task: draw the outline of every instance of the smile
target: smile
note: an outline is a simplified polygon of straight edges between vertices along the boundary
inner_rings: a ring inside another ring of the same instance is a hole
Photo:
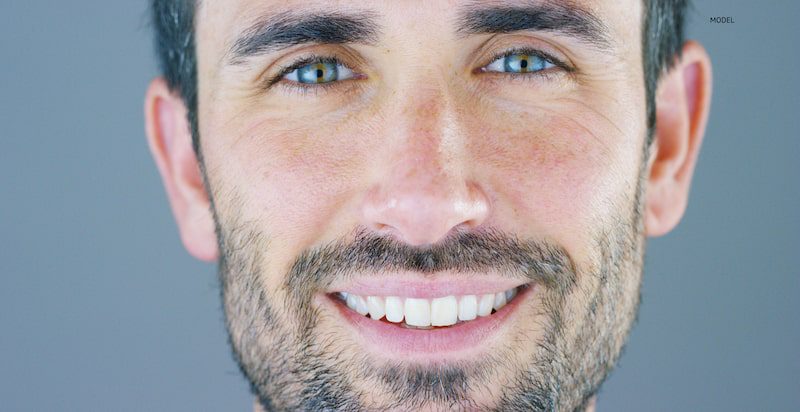
[[[522,285],[517,287],[495,293],[477,295],[449,296],[430,299],[392,296],[370,296],[364,297],[353,293],[339,292],[338,296],[351,310],[375,320],[384,320],[406,328],[427,329],[451,326],[460,322],[473,321],[479,316],[483,317],[488,316],[501,309],[515,298],[520,289],[526,286]]]
[[[350,336],[356,336],[358,344],[368,351],[387,358],[424,361],[469,358],[490,347],[493,341],[499,344],[512,327],[514,315],[519,307],[536,295],[537,288],[535,283],[481,282],[438,282],[428,285],[412,282],[407,283],[387,281],[379,285],[368,286],[358,284],[325,294],[322,303],[325,310],[338,315],[336,319],[342,323]]]

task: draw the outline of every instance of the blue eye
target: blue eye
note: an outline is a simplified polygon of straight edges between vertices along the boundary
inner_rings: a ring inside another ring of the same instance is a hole
[[[353,77],[353,72],[345,66],[331,61],[322,61],[318,60],[307,64],[303,65],[296,68],[284,76],[285,80],[306,84],[320,84],[349,79]]]
[[[531,73],[555,67],[555,64],[545,58],[535,54],[517,53],[513,53],[498,58],[485,67],[485,71],[517,73]]]

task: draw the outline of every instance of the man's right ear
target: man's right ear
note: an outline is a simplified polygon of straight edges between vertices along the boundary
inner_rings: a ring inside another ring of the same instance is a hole
[[[213,261],[218,258],[218,247],[209,197],[204,187],[199,163],[192,144],[191,130],[187,117],[187,109],[182,98],[170,90],[164,78],[158,77],[151,81],[146,94],[144,109],[148,144],[163,181],[173,214],[176,220],[182,241],[189,253],[200,260]]]

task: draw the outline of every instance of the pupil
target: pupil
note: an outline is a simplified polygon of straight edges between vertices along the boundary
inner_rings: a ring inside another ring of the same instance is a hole
[[[324,74],[324,71],[321,69],[317,69],[316,74],[317,74],[317,78],[322,78]]]
[[[526,60],[521,60],[520,63],[521,68],[526,69],[528,65],[528,61]]]

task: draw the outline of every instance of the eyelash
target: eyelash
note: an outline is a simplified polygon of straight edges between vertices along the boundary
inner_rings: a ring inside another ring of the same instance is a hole
[[[285,88],[289,91],[303,96],[327,92],[332,88],[342,87],[342,83],[349,83],[349,80],[358,80],[358,78],[315,84],[307,84],[296,82],[282,82],[283,78],[293,71],[313,63],[326,63],[340,65],[344,65],[339,58],[331,55],[318,55],[312,54],[299,59],[280,69],[278,73],[266,81],[265,90],[278,84]],[[538,49],[524,48],[509,49],[494,55],[487,63],[473,72],[494,75],[504,75],[516,80],[532,80],[536,77],[543,77],[547,80],[551,79],[553,69],[546,69],[534,72],[521,73],[507,72],[494,72],[486,71],[485,67],[498,59],[518,54],[524,54],[538,57],[552,64],[558,69],[570,74],[576,71],[573,67],[547,53]]]

